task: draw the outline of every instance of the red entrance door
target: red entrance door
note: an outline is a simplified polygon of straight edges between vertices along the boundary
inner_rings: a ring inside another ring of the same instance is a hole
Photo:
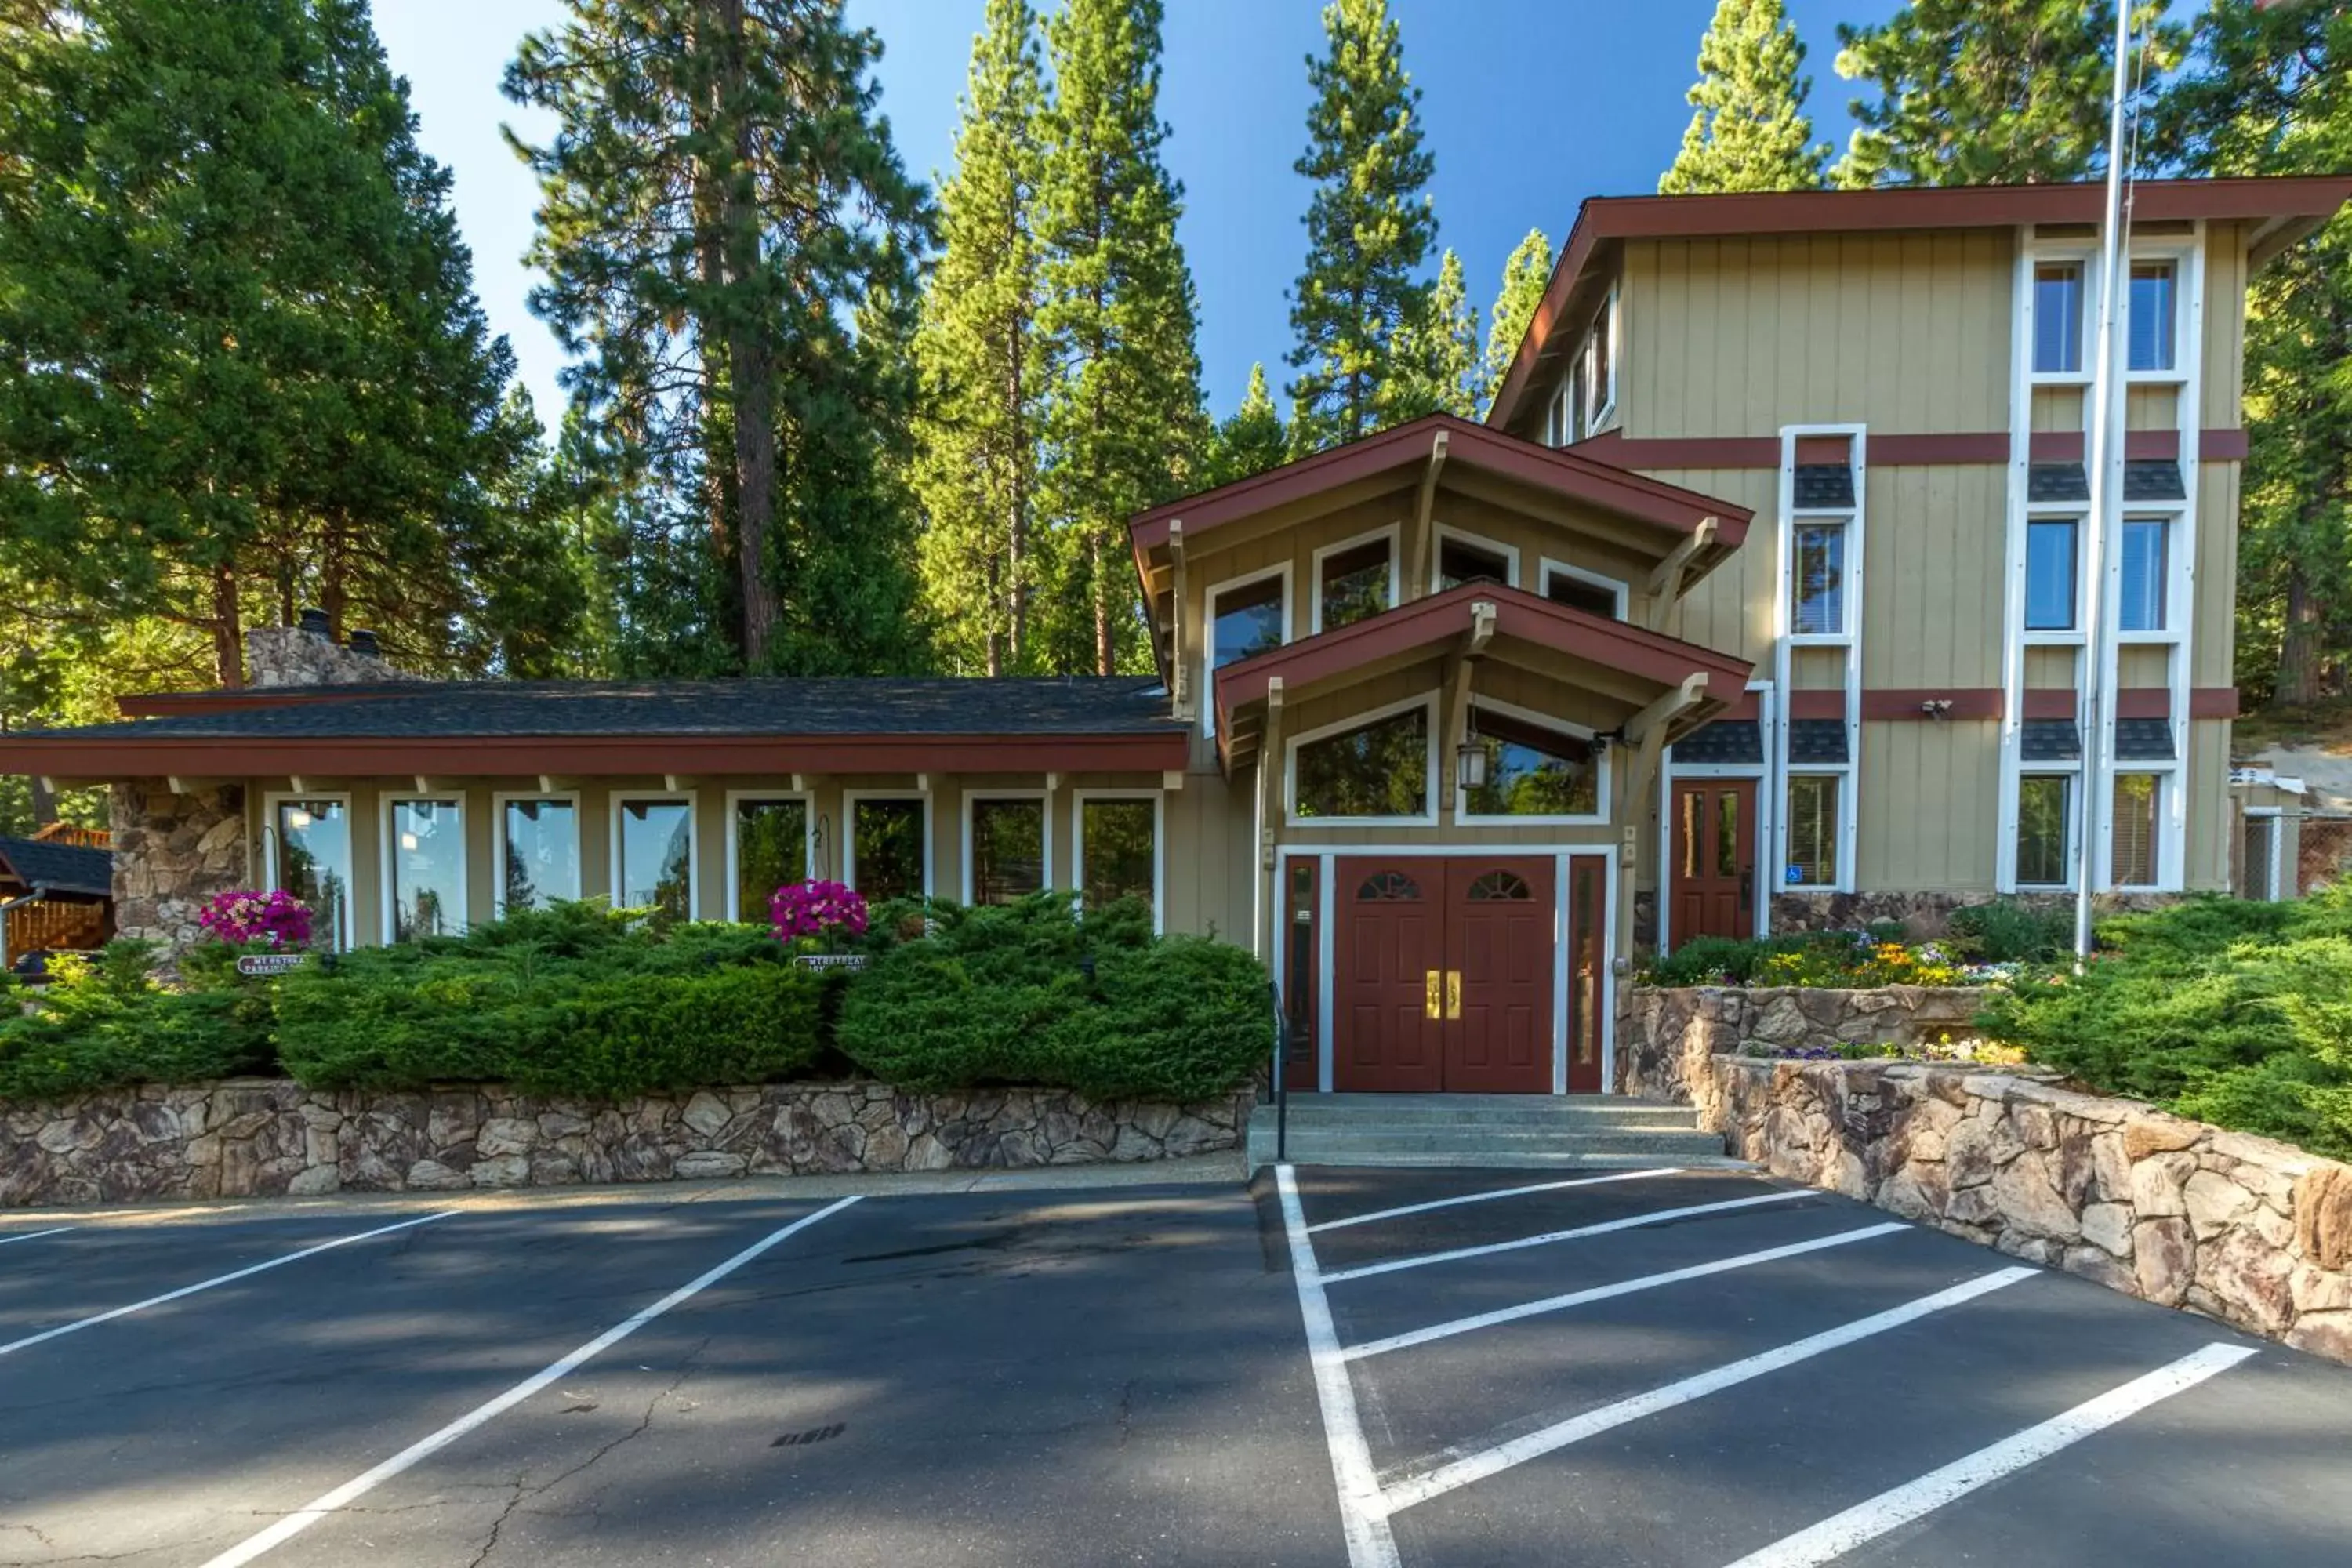
[[[1686,779],[1675,782],[1670,939],[1676,942],[1703,934],[1747,940],[1754,935],[1757,783],[1751,779]]]
[[[1552,1086],[1556,896],[1554,863],[1549,857],[1350,858],[1335,862],[1334,1088],[1339,1090],[1549,1092]]]

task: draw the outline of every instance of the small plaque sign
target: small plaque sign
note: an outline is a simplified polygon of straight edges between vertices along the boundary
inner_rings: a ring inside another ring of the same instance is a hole
[[[247,976],[274,976],[292,972],[305,963],[308,955],[301,952],[244,953],[237,958],[236,966],[239,974]]]
[[[863,970],[868,963],[867,954],[796,954],[795,961],[799,965],[814,969]]]

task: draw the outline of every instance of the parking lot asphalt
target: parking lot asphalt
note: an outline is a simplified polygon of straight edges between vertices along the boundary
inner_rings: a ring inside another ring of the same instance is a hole
[[[923,1194],[656,1190],[480,1204],[234,1208],[193,1217],[18,1215],[0,1224],[0,1564],[101,1560],[138,1564],[845,1563],[1572,1564],[2305,1564],[2352,1561],[2352,1372],[1908,1225],[1845,1200],[1735,1173],[1538,1173],[1297,1169],[1232,1183]]]

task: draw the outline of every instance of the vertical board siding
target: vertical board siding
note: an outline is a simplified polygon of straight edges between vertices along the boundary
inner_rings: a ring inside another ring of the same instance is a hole
[[[1998,825],[1999,726],[1982,721],[1913,722],[1870,722],[1863,725],[1856,886],[1864,889],[1939,891],[1990,889]]]
[[[2005,475],[1998,467],[1873,468],[1869,477],[1866,592],[1863,608],[1865,688],[1986,688],[2000,683],[2003,564],[2005,557]]]

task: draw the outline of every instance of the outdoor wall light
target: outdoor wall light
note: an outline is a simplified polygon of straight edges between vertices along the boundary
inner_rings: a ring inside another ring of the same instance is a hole
[[[1486,786],[1487,756],[1476,731],[1474,710],[1466,719],[1465,738],[1457,752],[1457,782],[1463,789],[1477,789]]]

